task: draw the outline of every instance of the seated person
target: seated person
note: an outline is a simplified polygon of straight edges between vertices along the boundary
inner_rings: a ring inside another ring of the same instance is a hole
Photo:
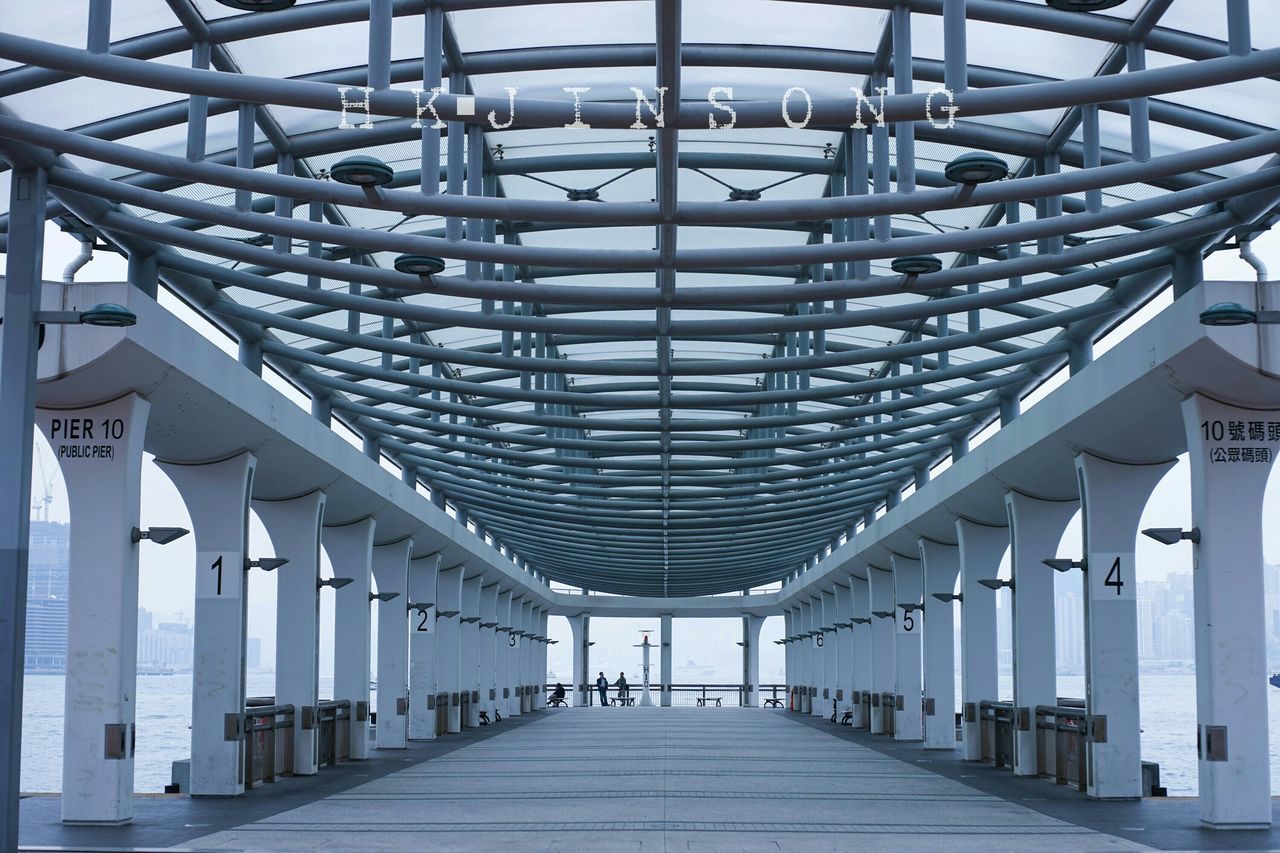
[[[562,683],[557,683],[554,688],[551,698],[554,700],[564,700],[566,696],[565,688]]]

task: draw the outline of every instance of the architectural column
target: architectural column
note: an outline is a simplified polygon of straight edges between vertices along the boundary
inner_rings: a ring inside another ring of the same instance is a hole
[[[440,570],[437,577],[436,626],[436,661],[437,701],[448,703],[446,730],[449,733],[459,733],[462,728],[460,700],[461,680],[459,615],[461,611],[463,565]]]
[[[854,695],[853,700],[853,726],[869,730],[871,723],[872,655],[870,600],[870,584],[868,578],[850,575],[852,610],[852,675]]]
[[[1202,824],[1215,828],[1266,828],[1271,824],[1267,685],[1261,676],[1266,671],[1262,515],[1266,482],[1280,448],[1280,410],[1262,411],[1229,406],[1196,393],[1182,405],[1191,463],[1192,522],[1199,535],[1193,539],[1194,615],[1196,659],[1200,813]]]
[[[481,696],[479,690],[479,653],[480,592],[482,581],[480,575],[463,579],[461,613],[459,618],[460,628],[460,660],[461,676],[460,689],[463,712],[463,727],[478,728]]]
[[[409,564],[414,542],[408,538],[373,548],[372,569],[379,596],[395,595],[389,600],[377,599],[378,620],[377,653],[376,747],[380,749],[404,749],[407,745],[408,734],[409,674],[409,641],[411,620],[406,608],[409,586]]]
[[[760,670],[759,640],[764,618],[751,614],[744,614],[742,618],[743,691],[745,707],[760,708]]]
[[[511,712],[512,691],[511,686],[513,682],[511,665],[510,642],[510,634],[512,602],[512,594],[510,590],[502,590],[497,597],[495,619],[497,625],[495,629],[496,661],[496,687],[498,708],[504,716],[509,716]],[[567,689],[572,695],[572,682]]]
[[[194,653],[191,737],[191,792],[193,796],[234,796],[243,793],[245,612],[245,579],[248,521],[255,457],[247,451],[222,461],[197,465],[157,462],[181,494],[192,522],[196,546]]]
[[[925,748],[954,750],[956,746],[955,723],[955,666],[954,633],[955,604],[950,600],[940,600],[937,595],[952,596],[954,592],[960,564],[959,547],[924,539],[919,540],[925,600],[923,647],[923,667],[925,704],[924,727]]]
[[[1010,491],[1005,498],[1008,517],[1012,574],[1013,703],[1018,710],[1014,733],[1014,772],[1018,775],[1034,776],[1039,774],[1035,720],[1036,705],[1057,705],[1054,572],[1043,564],[1043,559],[1055,556],[1065,530],[1078,508],[1078,501],[1047,501]]]
[[[334,578],[350,578],[351,582],[334,589],[334,699],[351,701],[350,759],[357,760],[368,759],[369,739],[369,687],[371,672],[371,625],[372,555],[375,519],[365,518],[349,524],[322,528],[322,540],[334,572]]]
[[[853,656],[852,589],[847,585],[836,584],[835,589],[835,606],[837,675],[836,682],[837,723],[843,719],[844,714],[853,710]]]
[[[550,642],[548,632],[549,612],[544,608],[538,608],[537,630],[541,638],[538,645],[535,660],[534,685],[534,710],[545,710],[547,706],[547,693],[546,686],[548,665],[547,661]]]
[[[521,609],[520,629],[525,632],[518,647],[520,659],[521,711],[527,713],[532,711],[532,654],[536,643],[532,637],[536,634],[535,621],[533,617],[534,605],[531,601],[525,601]]]
[[[870,595],[871,625],[871,689],[872,693],[870,730],[874,735],[885,731],[885,717],[895,713],[893,708],[885,706],[883,693],[896,693],[896,667],[895,630],[893,616],[895,608],[893,578],[890,570],[868,565]]]
[[[133,819],[133,802],[139,547],[153,547],[134,542],[130,533],[140,525],[141,467],[150,403],[134,393],[102,405],[74,410],[36,409],[35,421],[50,443],[65,480],[71,517],[67,613],[67,639],[63,729],[62,820],[67,823],[120,824]]]
[[[784,664],[787,695],[787,709],[795,712],[799,708],[798,681],[798,666],[797,645],[794,639],[796,632],[796,610],[792,608],[784,611],[784,636],[782,641],[784,650]]]
[[[835,716],[835,722],[839,722],[839,717],[835,714],[836,704],[838,661],[838,648],[836,623],[836,595],[834,590],[822,594],[822,638],[823,682],[822,686],[823,696],[823,717]]]
[[[895,659],[896,689],[901,707],[897,709],[894,721],[894,738],[901,741],[918,741],[923,739],[923,694],[921,605],[923,592],[922,572],[920,560],[893,554],[891,558],[893,569],[895,611]]]
[[[494,583],[480,589],[480,613],[478,655],[478,670],[481,707],[486,711],[491,722],[498,722],[497,659],[498,651],[496,629],[497,625],[498,585]]]
[[[993,592],[980,584],[979,580],[997,578],[1000,562],[1009,543],[1007,528],[990,526],[958,518],[956,525],[959,549],[962,604],[961,614],[962,736],[965,760],[981,760],[980,725],[978,721],[980,701],[996,701],[999,697],[996,604]]]
[[[288,559],[288,563],[275,570],[277,604],[276,608],[275,703],[294,705],[294,775],[312,775],[318,771],[319,729],[314,724],[314,716],[319,697],[319,617],[317,584],[320,573],[320,538],[326,497],[324,492],[316,491],[303,496],[279,501],[255,500],[252,505],[270,538],[275,556]]]
[[[409,709],[408,732],[409,740],[430,740],[436,738],[436,693],[437,689],[436,644],[437,624],[436,587],[441,558],[438,553],[411,560],[409,564],[408,599],[405,604],[410,624],[409,651]]]
[[[589,616],[586,612],[568,617],[572,636],[573,668],[571,688],[574,707],[586,707],[588,703],[588,694],[590,683],[587,677],[589,668]]]
[[[672,685],[673,681],[672,656],[672,614],[661,614],[660,619],[660,628],[659,632],[660,650],[660,707],[670,707],[672,703]]]
[[[521,716],[523,708],[522,694],[523,686],[522,649],[526,639],[519,634],[523,629],[521,620],[525,604],[523,596],[512,596],[509,621],[510,629],[506,639],[509,662],[510,694],[509,712],[511,716]]]
[[[812,715],[812,707],[815,694],[815,670],[814,639],[809,633],[814,629],[813,602],[809,600],[801,603],[798,634],[800,638],[798,646],[801,663],[800,668],[803,680],[801,684],[801,701],[799,709],[801,713]]]
[[[1089,729],[1087,751],[1089,764],[1088,795],[1100,799],[1130,799],[1142,796],[1141,776],[1135,550],[1139,519],[1152,491],[1174,462],[1134,465],[1113,462],[1085,453],[1075,458],[1082,505],[1086,577],[1085,582],[1086,701]]]

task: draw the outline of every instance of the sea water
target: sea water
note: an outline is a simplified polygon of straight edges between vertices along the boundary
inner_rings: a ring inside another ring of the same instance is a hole
[[[1195,677],[1190,674],[1142,674],[1141,686],[1142,759],[1159,763],[1162,782],[1173,796],[1194,796],[1197,792]],[[191,675],[140,675],[137,680],[137,734],[135,768],[135,791],[159,792],[170,782],[172,761],[190,757]],[[54,792],[60,790],[63,705],[63,676],[30,674],[25,677],[21,788],[28,792]],[[1272,794],[1280,794],[1280,731],[1280,696],[1269,696]],[[274,693],[274,676],[270,673],[252,673],[246,678],[249,696],[265,696]],[[1059,677],[1059,695],[1066,697],[1084,697],[1083,676]],[[1001,696],[1011,696],[1011,677],[1001,677]],[[321,696],[331,695],[331,679],[322,680]],[[1269,694],[1280,692],[1268,687]]]

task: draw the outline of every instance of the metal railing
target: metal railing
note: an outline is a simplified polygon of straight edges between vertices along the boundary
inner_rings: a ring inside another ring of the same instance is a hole
[[[352,717],[352,704],[350,700],[321,701],[317,706],[316,723],[319,729],[320,753],[318,763],[323,766],[334,766],[340,761],[349,760]]]
[[[1041,770],[1042,775],[1051,776],[1059,784],[1072,785],[1082,792],[1087,791],[1088,779],[1088,764],[1086,754],[1088,739],[1088,729],[1083,700],[1076,700],[1059,698],[1057,706],[1036,706],[1035,711],[1035,721],[1037,752],[1037,765]]]
[[[245,739],[243,778],[245,790],[250,790],[259,782],[273,783],[277,777],[293,773],[295,707],[291,705],[275,705],[271,696],[247,699],[243,729]]]
[[[682,707],[745,707],[749,692],[745,684],[673,684],[669,686],[672,697],[672,705]],[[785,707],[787,699],[787,687],[783,684],[760,684],[756,690],[756,707],[766,707],[766,701],[778,700]],[[571,707],[575,705],[575,691],[573,685],[565,685],[565,704]],[[587,706],[593,707],[599,704],[599,692],[593,685],[587,696]],[[628,696],[637,702],[643,690],[642,685],[634,685],[628,688]],[[650,691],[655,704],[660,704],[661,685],[651,684]],[[617,689],[611,685],[608,689],[607,696],[611,703],[618,695]],[[555,689],[555,684],[546,684],[545,688],[549,697]]]
[[[1013,746],[1015,723],[1015,710],[1012,702],[984,700],[979,703],[979,721],[981,753],[981,760],[992,764],[996,767],[1013,767]]]

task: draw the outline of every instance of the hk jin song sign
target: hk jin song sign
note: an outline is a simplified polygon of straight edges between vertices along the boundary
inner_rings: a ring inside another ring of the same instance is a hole
[[[412,128],[444,129],[446,125],[440,113],[442,96],[452,100],[457,120],[464,120],[476,116],[476,97],[466,95],[450,96],[439,86],[429,90],[413,89],[416,116]],[[367,129],[373,127],[372,87],[336,87],[341,113],[338,129]],[[634,96],[634,122],[629,125],[630,130],[647,130],[666,127],[666,87],[649,90],[638,87],[629,87]],[[794,86],[782,91],[777,105],[782,123],[790,129],[806,129],[814,115],[814,100],[803,87]],[[732,86],[715,86],[706,93],[706,128],[713,130],[732,130],[738,122],[738,113],[734,106]],[[885,87],[875,87],[875,98],[868,98],[859,88],[850,87],[852,97],[845,99],[852,107],[854,118],[850,126],[853,130],[870,127],[863,115],[875,126],[885,127]],[[942,86],[926,92],[921,117],[937,129],[952,129],[959,110],[952,91]],[[518,88],[506,87],[506,109],[502,113],[497,109],[490,110],[485,118],[491,130],[505,130],[515,125],[519,111]],[[566,108],[572,104],[573,120],[562,125],[566,130],[590,130],[592,125],[583,120],[583,96],[590,92],[590,87],[564,87]],[[681,108],[688,109],[689,101],[682,101]]]

